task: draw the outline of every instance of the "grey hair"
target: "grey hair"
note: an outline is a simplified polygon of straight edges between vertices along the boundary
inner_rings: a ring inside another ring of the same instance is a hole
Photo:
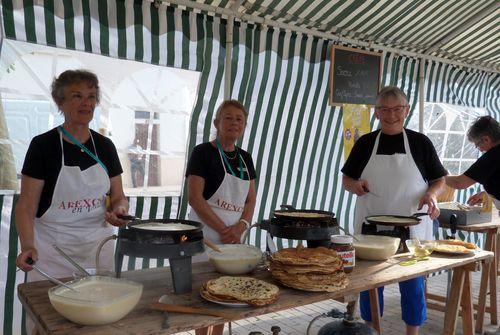
[[[379,107],[382,100],[386,100],[388,98],[395,98],[399,100],[404,106],[408,106],[408,99],[405,93],[399,88],[395,86],[384,86],[379,92],[377,96],[376,102],[376,106]]]
[[[217,109],[216,113],[215,120],[218,120],[223,110],[228,107],[234,107],[240,110],[244,113],[245,118],[245,122],[246,121],[248,117],[248,113],[243,104],[236,100],[226,100],[221,103]]]
[[[88,83],[89,87],[93,87],[96,88],[96,100],[98,104],[100,100],[100,91],[99,84],[97,76],[93,73],[89,71],[85,70],[67,70],[58,75],[60,76],[54,79],[51,86],[51,94],[54,102],[58,105],[64,101],[65,97],[65,88],[70,85],[74,84],[78,84],[84,82]]]
[[[472,124],[467,133],[467,138],[468,136],[469,141],[473,142],[479,139],[484,136],[489,136],[493,142],[500,141],[500,123],[491,116],[483,116],[476,119],[476,121]]]

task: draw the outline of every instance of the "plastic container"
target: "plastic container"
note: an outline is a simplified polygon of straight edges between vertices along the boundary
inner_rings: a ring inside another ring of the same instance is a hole
[[[330,239],[331,241],[330,248],[335,250],[342,259],[343,263],[344,272],[348,273],[352,272],[355,265],[355,249],[353,245],[353,237],[346,235],[331,235]]]
[[[217,271],[224,274],[234,275],[250,273],[262,260],[262,252],[259,248],[245,244],[224,244],[222,245],[217,245],[222,252],[218,252],[213,250],[208,250],[208,254],[209,260],[214,266]]]
[[[361,259],[368,260],[386,260],[395,255],[399,247],[400,242],[400,238],[378,235],[367,235],[362,234],[354,236],[358,239],[353,241],[353,244],[356,251],[356,256]]]
[[[83,325],[102,325],[112,323],[119,320],[129,313],[136,305],[141,298],[143,285],[132,281],[116,278],[96,276],[90,276],[65,283],[74,288],[76,292],[64,287],[58,286],[49,289],[48,293],[50,301],[55,310],[70,321]]]

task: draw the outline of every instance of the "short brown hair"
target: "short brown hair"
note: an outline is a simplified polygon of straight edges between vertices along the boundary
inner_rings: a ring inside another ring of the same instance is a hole
[[[467,133],[467,138],[468,136],[469,141],[473,142],[480,139],[483,136],[489,136],[493,142],[500,141],[500,123],[491,116],[483,116],[476,119],[476,121],[472,124]]]
[[[228,107],[234,107],[244,112],[245,120],[249,119],[248,118],[248,113],[245,108],[243,104],[236,100],[224,100],[219,106],[217,109],[216,113],[215,120],[218,120],[223,110]]]
[[[95,87],[97,92],[96,93],[96,100],[98,104],[100,100],[100,91],[99,84],[97,76],[93,73],[89,71],[85,70],[66,70],[53,80],[51,87],[51,94],[54,102],[58,105],[64,101],[65,95],[64,89],[68,86],[74,84],[78,84],[82,82],[88,83],[89,87]]]
[[[395,86],[384,86],[379,92],[377,96],[376,103],[376,107],[379,107],[381,100],[384,100],[390,97],[395,98],[399,100],[406,106],[408,106],[408,99],[405,93],[399,88]]]

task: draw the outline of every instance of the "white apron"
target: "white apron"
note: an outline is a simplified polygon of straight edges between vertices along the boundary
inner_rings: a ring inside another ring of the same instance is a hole
[[[500,200],[496,199],[495,197],[491,196],[492,199],[495,206],[499,211],[500,209]]]
[[[110,180],[104,169],[97,163],[83,171],[77,166],[66,166],[64,159],[63,141],[61,133],[60,135],[62,154],[62,163],[53,194],[51,205],[41,217],[35,219],[34,228],[35,246],[38,252],[38,260],[36,264],[39,268],[56,277],[69,277],[77,270],[53,248],[54,243],[84,268],[95,268],[95,256],[99,242],[107,236],[113,235],[115,229],[105,222],[105,197],[110,188]],[[100,255],[100,270],[113,270],[113,261],[114,247],[113,243],[105,243]],[[33,270],[28,273],[28,281],[47,280]],[[97,156],[94,141],[91,134],[94,150]]]
[[[420,198],[424,195],[428,187],[412,157],[405,129],[403,131],[405,154],[383,155],[378,155],[377,152],[381,132],[377,135],[374,147],[370,158],[362,173],[360,178],[368,181],[370,191],[380,196],[380,198],[369,193],[363,196],[357,198],[356,204],[354,229],[356,234],[361,233],[361,227],[365,217],[371,215],[400,215],[407,216],[416,213]],[[417,237],[420,239],[433,239],[432,225],[432,221],[428,215],[421,218],[421,223],[410,227],[410,237]],[[392,230],[393,227],[377,225],[377,230]],[[426,204],[420,212],[424,212],[428,209]]]
[[[228,172],[223,160],[221,151],[219,148],[219,155],[225,172],[223,180],[216,192],[207,200],[207,202],[216,215],[224,222],[226,226],[230,226],[238,222],[241,217],[245,204],[247,198],[250,185],[250,180],[244,180],[237,177]],[[219,233],[206,224],[203,224],[203,232],[204,238],[216,244],[221,244]],[[189,219],[194,221],[203,222],[194,210],[190,210]],[[192,261],[203,261],[208,259],[205,252],[203,255],[194,257]],[[248,169],[241,155],[238,159],[241,159],[248,174]]]

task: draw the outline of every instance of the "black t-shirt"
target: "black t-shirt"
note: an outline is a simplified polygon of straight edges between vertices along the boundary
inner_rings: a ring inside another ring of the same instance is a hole
[[[500,201],[500,145],[497,145],[486,152],[472,165],[469,168],[464,174],[478,183],[482,184],[487,193],[493,196]]]
[[[420,133],[405,128],[408,139],[410,150],[413,158],[424,180],[429,182],[447,175],[447,172],[441,163],[433,145],[428,137]],[[348,158],[341,171],[346,175],[354,179],[359,179],[371,156],[375,143],[376,137],[381,130],[377,130],[362,136],[355,144]],[[377,154],[384,155],[392,155],[398,153],[405,153],[403,133],[391,135],[381,133]]]
[[[193,175],[199,176],[205,179],[205,184],[203,192],[203,197],[208,200],[217,190],[223,181],[225,172],[218,149],[209,142],[205,142],[195,147],[188,162],[186,172],[186,177]],[[243,167],[244,171],[243,176],[243,180],[252,180],[256,178],[256,174],[253,162],[249,153],[238,147],[237,146],[235,151],[229,152],[225,152],[228,157],[236,157],[232,159],[227,160],[235,174],[239,177],[239,159],[237,159],[236,150],[242,158],[244,162]],[[226,167],[227,172],[230,173],[229,169]],[[245,164],[248,169],[245,169]]]
[[[47,132],[33,138],[28,149],[22,169],[22,174],[37,179],[44,180],[44,184],[41,195],[36,217],[41,217],[49,207],[51,202],[56,182],[61,168],[62,156],[59,131],[55,128]],[[110,178],[120,175],[123,171],[118,156],[115,146],[110,139],[92,130],[90,130],[95,144],[95,151],[91,138],[83,144],[93,153],[97,153],[97,157],[101,160],[106,167]],[[96,164],[96,161],[85,152],[82,151],[78,146],[63,140],[65,165],[70,166],[79,166],[82,171]]]

